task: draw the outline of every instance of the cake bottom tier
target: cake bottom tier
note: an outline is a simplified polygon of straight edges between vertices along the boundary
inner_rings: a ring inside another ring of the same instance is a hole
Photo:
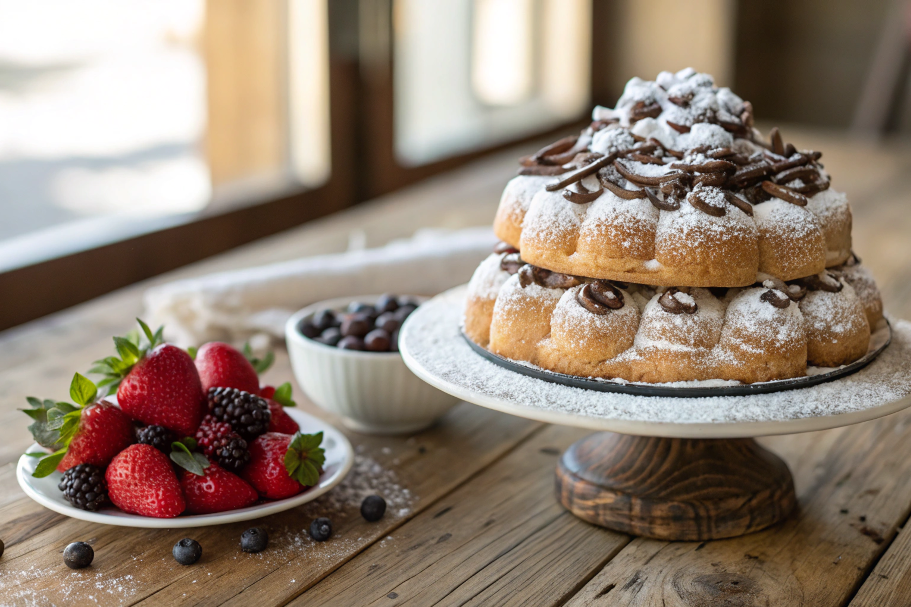
[[[504,261],[508,253],[494,253],[481,264],[469,284],[463,328],[470,339],[500,356],[569,375],[654,383],[719,379],[749,383],[805,376],[809,366],[835,367],[853,362],[867,353],[872,330],[882,319],[882,304],[875,283],[863,267],[855,264],[789,284],[771,278],[752,288],[670,288],[592,280],[561,275],[514,263],[518,255]]]

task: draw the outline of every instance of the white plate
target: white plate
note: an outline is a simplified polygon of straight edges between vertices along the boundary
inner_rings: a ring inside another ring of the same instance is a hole
[[[287,499],[260,503],[246,508],[213,514],[180,516],[175,518],[157,518],[128,514],[113,507],[104,508],[97,512],[90,512],[72,507],[64,498],[57,486],[62,477],[62,473],[56,471],[47,477],[38,479],[31,476],[39,460],[25,455],[21,456],[17,468],[17,479],[21,487],[29,497],[48,509],[76,519],[117,526],[144,528],[182,528],[208,526],[237,522],[263,517],[293,508],[313,500],[327,492],[340,482],[350,470],[354,457],[352,446],[344,435],[326,422],[295,408],[286,408],[286,412],[299,424],[303,433],[324,432],[322,446],[325,450],[326,461],[319,483],[305,492]],[[28,451],[42,449],[36,443]]]
[[[549,423],[644,436],[691,438],[732,438],[797,433],[827,429],[875,419],[911,406],[911,322],[892,319],[893,340],[878,358],[856,373],[824,384],[781,392],[743,396],[687,397],[645,396],[589,390],[558,384],[517,373],[494,364],[473,351],[461,334],[465,286],[448,291],[423,304],[407,320],[402,327],[399,345],[404,361],[417,376],[439,389],[466,401],[510,414]]]

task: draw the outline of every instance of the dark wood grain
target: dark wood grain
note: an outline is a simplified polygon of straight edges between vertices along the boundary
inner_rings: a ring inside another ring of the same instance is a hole
[[[584,520],[621,532],[667,540],[699,541],[737,536],[763,529],[781,520],[791,512],[796,502],[791,474],[783,461],[750,439],[680,439],[640,437],[601,431],[574,443],[562,457],[557,468],[556,485],[560,502],[569,510]]]

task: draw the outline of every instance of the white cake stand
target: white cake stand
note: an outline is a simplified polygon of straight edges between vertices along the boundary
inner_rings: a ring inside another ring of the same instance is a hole
[[[425,303],[409,317],[400,334],[400,349],[407,366],[424,381],[465,401],[534,420],[601,431],[576,442],[563,455],[557,467],[556,483],[559,501],[581,519],[623,532],[670,540],[704,540],[736,536],[762,529],[786,517],[796,504],[792,475],[783,460],[755,443],[756,436],[814,431],[854,424],[887,415],[911,406],[911,322],[893,321],[892,344],[870,364],[853,375],[810,387],[768,394],[695,398],[653,397],[586,390],[529,377],[493,364],[473,351],[460,333],[465,290],[460,286]]]

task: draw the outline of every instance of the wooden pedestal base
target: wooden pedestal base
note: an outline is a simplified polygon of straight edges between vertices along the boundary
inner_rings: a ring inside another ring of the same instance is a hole
[[[785,518],[796,504],[792,475],[783,460],[761,447],[752,439],[682,439],[642,437],[600,432],[578,441],[564,453],[557,467],[556,484],[558,499],[572,513],[589,522],[625,533],[667,540],[701,541],[737,536],[763,529]]]

